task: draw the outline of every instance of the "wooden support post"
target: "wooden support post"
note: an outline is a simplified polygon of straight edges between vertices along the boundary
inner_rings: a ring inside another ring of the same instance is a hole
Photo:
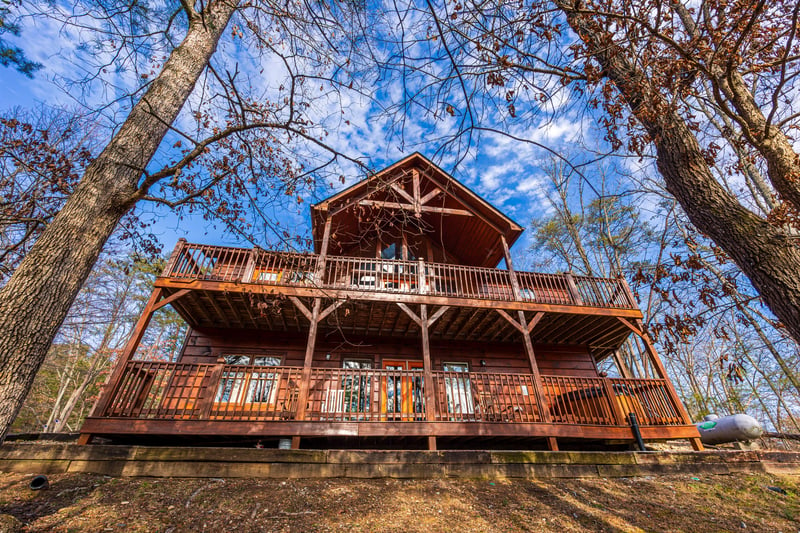
[[[631,371],[623,357],[620,355],[619,350],[614,350],[613,354],[613,358],[621,376],[624,378],[629,379],[633,377]]]
[[[255,246],[249,251],[248,258],[242,277],[242,282],[246,283],[250,283],[255,282],[255,268],[257,264],[259,252],[259,247]]]
[[[607,398],[608,398],[612,414],[615,420],[616,425],[622,426],[626,425],[626,413],[623,413],[619,403],[616,399],[616,395],[613,389],[613,386],[609,378],[601,378],[604,391]]]
[[[418,266],[417,264],[418,271],[417,276],[418,294],[426,294],[428,291],[426,285],[425,264],[422,259],[418,259]]]
[[[541,312],[537,313],[530,321],[527,321],[523,311],[518,310],[518,320],[514,320],[508,313],[501,309],[495,310],[515,327],[519,331],[522,336],[526,354],[528,357],[532,375],[532,379],[536,401],[540,411],[541,422],[551,423],[549,404],[544,394],[541,377],[536,360],[530,333],[543,317],[545,313]],[[555,438],[547,438],[548,447],[552,450],[558,450],[557,442]]]
[[[421,328],[423,360],[423,370],[425,406],[426,420],[433,423],[436,419],[435,394],[430,351],[429,332],[429,327],[444,314],[449,307],[445,306],[436,311],[431,318],[428,318],[427,308],[427,304],[421,304],[419,316],[415,313],[405,304],[398,302],[397,305]],[[428,437],[428,448],[431,450],[436,450],[436,438],[433,434]]]
[[[198,405],[201,420],[209,420],[214,401],[224,369],[225,363],[225,358],[219,357],[216,362],[215,366],[211,370],[209,377],[208,384],[202,391],[206,395],[199,400]]]
[[[317,269],[315,275],[315,281],[320,288],[325,282],[325,270],[329,244],[332,221],[332,218],[329,214],[326,218],[320,250],[320,253],[318,257]]]
[[[671,401],[686,425],[692,425],[693,423],[685,407],[681,401],[673,385],[666,372],[666,370],[649,337],[644,331],[640,322],[635,326],[623,318],[617,317],[621,322],[631,329],[643,342],[651,362],[659,378],[664,380]],[[705,448],[698,437],[689,439],[690,443],[695,451],[701,451]]]
[[[181,298],[191,292],[189,289],[182,289],[169,296],[163,299],[157,303],[152,307],[152,313],[159,309]]]
[[[123,376],[125,368],[134,355],[140,343],[152,317],[155,308],[163,293],[163,289],[159,288],[155,288],[150,297],[130,337],[121,354],[109,379],[103,388],[103,391],[93,409],[91,416],[102,416],[109,404],[117,387]]]
[[[638,304],[636,299],[631,289],[621,272],[618,277],[623,288],[630,305],[634,309],[638,309]]]
[[[520,329],[523,339],[525,350],[528,357],[531,370],[533,377],[534,391],[538,405],[540,406],[540,414],[543,422],[550,423],[549,403],[545,397],[543,391],[542,382],[537,363],[530,334],[524,314],[524,312],[520,310],[518,314],[520,326],[525,325]],[[541,313],[536,315],[541,319]],[[537,323],[536,317],[533,318]]]
[[[583,305],[583,300],[577,288],[572,272],[566,272],[565,275],[569,290],[574,303],[574,305]]]
[[[435,422],[435,398],[430,349],[429,336],[429,325],[426,304],[421,304],[420,315],[420,325],[422,333],[423,366],[424,382],[424,387],[426,419],[430,422]],[[429,450],[437,450],[436,436],[430,435],[428,438],[428,446]]]
[[[320,298],[315,298],[311,314],[308,338],[307,343],[301,380],[296,415],[296,420],[304,420],[309,396],[313,358],[322,299]],[[300,436],[295,436],[292,440],[292,448],[299,448],[300,442]]]
[[[506,239],[504,235],[500,235],[504,256],[512,287],[515,302],[516,301],[521,301],[521,290],[513,265],[509,247]]]
[[[421,206],[420,183],[420,177],[418,169],[412,169],[412,180],[413,202],[413,207],[416,219],[421,217]]]

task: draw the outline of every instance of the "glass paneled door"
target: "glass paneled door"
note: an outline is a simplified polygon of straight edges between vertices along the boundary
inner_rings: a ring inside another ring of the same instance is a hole
[[[388,420],[423,420],[425,416],[422,368],[424,364],[420,361],[394,360],[384,360],[383,367],[387,372],[382,384],[382,392],[381,405],[382,411]]]
[[[449,362],[443,364],[443,370],[446,372],[444,380],[445,389],[448,412],[451,420],[475,420],[475,414],[472,387],[469,374],[469,367],[467,363],[461,363]]]

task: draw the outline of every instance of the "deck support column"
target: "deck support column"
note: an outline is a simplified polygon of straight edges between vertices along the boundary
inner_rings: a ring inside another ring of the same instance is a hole
[[[530,334],[530,332],[544,315],[544,313],[537,313],[529,324],[526,321],[524,312],[520,310],[518,316],[520,324],[526,324],[526,328],[520,328],[526,353],[528,357],[531,370],[533,376],[534,390],[537,402],[540,407],[540,415],[544,423],[551,423],[549,404],[543,392],[542,382],[537,363]],[[553,451],[559,450],[556,437],[549,437],[546,439],[548,448]]]
[[[549,405],[543,393],[542,381],[537,364],[530,333],[545,314],[541,312],[537,313],[528,323],[523,310],[518,310],[518,321],[513,320],[509,315],[502,310],[498,310],[509,322],[519,330],[522,336],[526,354],[528,358],[533,378],[534,392],[540,411],[542,422],[550,423]],[[522,301],[521,290],[514,267],[508,244],[505,236],[501,234],[500,238],[511,283],[515,301]],[[558,450],[558,445],[555,437],[546,437],[548,448],[554,451]]]
[[[406,305],[398,301],[397,305],[421,328],[423,360],[423,369],[424,387],[426,420],[433,423],[436,419],[436,409],[435,405],[436,397],[432,372],[432,366],[430,352],[429,329],[449,308],[449,306],[441,306],[429,319],[428,315],[427,304],[421,304],[419,316]],[[437,450],[436,435],[428,435],[428,450]]]
[[[303,368],[298,396],[297,410],[295,416],[295,420],[304,420],[309,396],[313,356],[315,348],[318,324],[322,317],[320,315],[322,298],[315,298],[311,312],[295,297],[290,298],[298,309],[308,318],[310,323]],[[315,275],[315,282],[320,286],[324,285],[325,268],[332,222],[332,218],[329,214],[326,218],[323,235]],[[292,449],[299,449],[301,437],[297,435],[292,437]],[[344,302],[342,301],[333,304],[330,309],[326,309],[326,315]]]
[[[95,404],[90,416],[101,416],[106,410],[120,381],[123,377],[125,368],[134,355],[150,322],[153,312],[167,303],[158,304],[163,292],[163,288],[155,288],[152,293],[131,335],[122,352],[108,381],[103,387],[102,393]],[[79,438],[78,444],[89,444],[92,435],[82,434]],[[170,297],[172,301],[177,298]],[[182,296],[187,291],[183,291]]]
[[[655,370],[659,378],[665,381],[670,399],[677,410],[687,425],[694,425],[685,407],[681,401],[671,381],[667,375],[665,368],[647,333],[643,330],[641,321],[637,321],[636,327],[629,321],[621,317],[616,318],[625,325],[636,335],[641,338],[645,346],[646,351]],[[688,439],[690,443],[695,451],[703,451],[704,447],[699,437],[693,437]]]
[[[315,274],[316,282],[321,288],[325,283],[325,270],[329,244],[332,222],[332,217],[327,215],[325,223],[322,240],[320,248],[320,253],[318,257],[317,269]]]
[[[309,331],[300,386],[298,394],[298,400],[297,409],[295,417],[296,420],[304,420],[309,394],[312,365],[322,300],[321,298],[315,298],[313,306],[311,311]],[[292,439],[292,449],[298,449],[300,445],[300,436],[294,436]]]
[[[420,315],[420,324],[422,335],[423,369],[426,419],[430,422],[435,421],[435,399],[429,339],[429,327],[427,309],[427,304],[421,304]],[[428,450],[437,450],[436,435],[428,435]]]

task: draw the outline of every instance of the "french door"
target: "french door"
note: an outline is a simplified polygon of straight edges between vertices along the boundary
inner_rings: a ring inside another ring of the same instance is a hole
[[[411,374],[407,371],[424,369],[422,361],[397,360],[384,360],[383,369],[389,371],[383,379],[381,405],[382,412],[388,420],[423,420],[425,411],[424,404],[423,376],[418,373]]]

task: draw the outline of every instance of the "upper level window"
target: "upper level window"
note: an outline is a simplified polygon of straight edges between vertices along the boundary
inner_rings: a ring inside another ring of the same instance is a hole
[[[380,255],[381,259],[392,260],[400,260],[404,259],[412,261],[418,258],[413,246],[406,246],[405,253],[406,257],[403,256],[403,247],[402,243],[397,241],[386,245],[382,249]]]
[[[343,368],[348,369],[368,369],[372,368],[372,361],[360,359],[344,359],[343,364]]]
[[[392,243],[382,249],[381,254],[381,259],[402,259],[401,251],[401,247],[396,244],[398,243]]]

